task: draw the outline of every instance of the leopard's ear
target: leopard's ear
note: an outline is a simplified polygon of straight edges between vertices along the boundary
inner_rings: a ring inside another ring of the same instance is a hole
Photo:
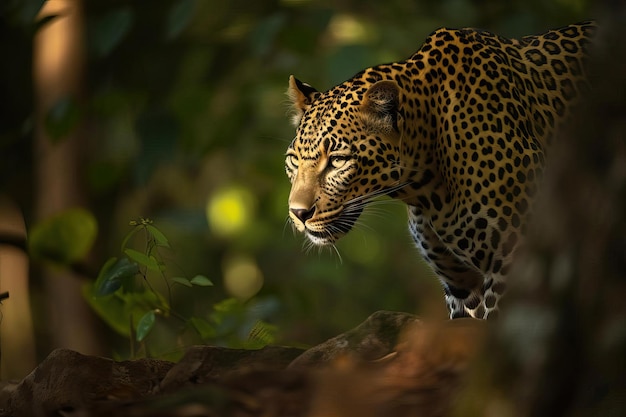
[[[297,126],[303,114],[314,101],[316,100],[320,93],[314,88],[307,84],[302,82],[291,75],[289,78],[289,85],[288,94],[291,100],[294,113],[292,120],[293,124]]]
[[[399,113],[400,99],[400,90],[398,85],[395,81],[387,80],[375,82],[365,93],[362,102],[362,111],[366,123],[372,129],[379,132],[386,133],[399,132],[399,122],[401,117]]]

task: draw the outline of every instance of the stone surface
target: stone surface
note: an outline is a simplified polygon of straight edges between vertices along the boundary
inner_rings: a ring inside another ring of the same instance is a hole
[[[87,407],[96,402],[118,399],[128,400],[146,397],[152,393],[173,363],[154,359],[142,359],[131,361],[118,362],[105,358],[85,355],[66,349],[59,349],[54,351],[30,374],[26,377],[10,392],[4,415],[27,416],[48,416],[57,415],[61,412],[69,413]]]
[[[290,365],[292,368],[303,367],[326,362],[346,354],[366,360],[373,360],[378,359],[392,352],[402,331],[408,323],[417,323],[417,317],[407,313],[384,311],[380,311],[372,314],[361,324],[355,328],[307,350]]]
[[[332,362],[332,366],[315,373],[307,417],[342,416],[378,417],[392,416],[413,417],[440,417],[449,416],[457,398],[464,388],[464,382],[474,357],[480,350],[486,334],[487,322],[471,319],[459,319],[438,323],[408,322],[399,336],[399,342],[392,353],[376,361],[366,361],[345,357]]]
[[[203,346],[192,347],[178,363],[149,359],[119,362],[104,358],[87,356],[68,350],[55,350],[29,375],[17,384],[9,383],[4,386],[1,416],[134,416],[190,416],[199,417],[231,416],[235,417],[272,416],[311,417],[357,415],[364,417],[405,416],[437,417],[445,415],[457,394],[463,377],[482,340],[484,323],[469,319],[426,324],[409,314],[378,311],[358,327],[306,351],[294,348],[271,346],[256,350],[245,350]]]
[[[255,350],[232,349],[208,346],[194,346],[188,350],[181,360],[170,370],[160,384],[160,391],[166,393],[178,390],[184,386],[204,384],[215,381],[234,372],[243,372],[257,370],[269,371],[283,369],[297,357],[303,353],[304,349],[288,347],[270,346]]]

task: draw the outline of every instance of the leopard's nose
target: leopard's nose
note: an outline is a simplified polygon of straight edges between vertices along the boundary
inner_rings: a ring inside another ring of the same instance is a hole
[[[303,223],[305,223],[308,219],[312,218],[315,212],[315,206],[312,207],[308,209],[298,208],[290,208],[290,212],[298,219]]]

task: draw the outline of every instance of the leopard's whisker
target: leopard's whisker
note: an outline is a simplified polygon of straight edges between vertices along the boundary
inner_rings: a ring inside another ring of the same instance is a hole
[[[287,216],[283,226],[282,233],[283,238],[284,238],[286,231],[287,227],[290,225],[294,236],[296,235],[296,231],[295,226],[291,220],[289,216]]]
[[[362,201],[368,202],[373,200],[379,197],[387,195],[397,191],[407,186],[411,182],[405,181],[392,186],[388,188],[380,189],[371,192],[367,194],[361,195],[353,198],[344,203],[344,206],[348,206]]]

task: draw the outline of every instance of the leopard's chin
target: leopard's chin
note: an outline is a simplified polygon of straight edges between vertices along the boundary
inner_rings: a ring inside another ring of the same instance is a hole
[[[332,245],[339,239],[344,236],[342,235],[339,236],[326,234],[320,235],[319,232],[313,232],[306,229],[305,235],[312,244],[316,246],[327,246]]]

